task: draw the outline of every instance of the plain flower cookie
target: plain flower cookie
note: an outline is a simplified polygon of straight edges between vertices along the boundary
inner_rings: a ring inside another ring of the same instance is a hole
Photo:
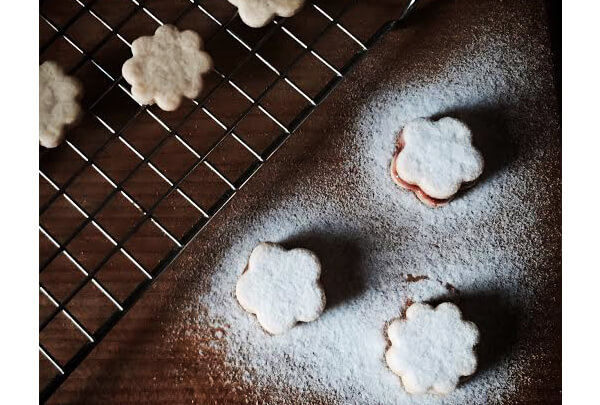
[[[157,28],[154,35],[140,37],[133,41],[131,48],[133,56],[125,62],[122,68],[123,77],[132,87],[131,93],[134,99],[139,103],[144,105],[156,103],[160,108],[166,111],[173,111],[179,107],[182,97],[193,99],[199,95],[203,86],[202,75],[212,69],[212,58],[202,50],[202,41],[198,34],[190,30],[181,32],[175,27],[171,25],[164,25]]]
[[[406,391],[412,394],[419,394],[430,392],[441,394],[446,394],[455,389],[460,377],[473,374],[476,370],[477,360],[474,349],[479,340],[479,332],[474,323],[463,320],[459,309],[453,303],[443,303],[434,308],[427,304],[415,303],[406,310],[406,319],[396,320],[391,323],[387,331],[391,346],[384,357],[390,369],[396,374],[400,376]]]
[[[305,0],[227,0],[232,4],[237,7],[240,17],[244,23],[251,27],[257,28],[262,27],[272,21],[275,16],[290,17],[294,15],[303,7]]]
[[[74,78],[65,74],[58,64],[52,61],[45,61],[39,68],[39,144],[47,148],[53,148],[59,145],[64,138],[66,129],[70,126],[76,123],[81,114],[81,108],[79,104],[79,100],[83,92],[80,83]]]
[[[256,315],[259,323],[264,329],[272,334],[280,334],[292,328],[298,321],[309,322],[317,319],[324,309],[325,305],[325,295],[320,283],[321,265],[315,254],[306,249],[298,249],[287,250],[275,243],[260,243],[252,252],[245,270],[238,280],[236,287],[236,296],[241,306],[247,311]]]
[[[482,173],[484,165],[482,154],[472,145],[472,134],[468,127],[457,119],[446,117],[437,121],[421,118],[408,123],[402,130],[399,137],[391,166],[392,179],[399,185],[414,192],[422,202],[432,207],[437,207],[448,203],[460,189],[470,186]]]

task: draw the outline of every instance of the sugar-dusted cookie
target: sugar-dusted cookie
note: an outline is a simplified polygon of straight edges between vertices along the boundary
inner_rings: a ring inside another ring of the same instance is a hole
[[[407,392],[414,394],[430,392],[446,394],[455,389],[460,377],[473,374],[476,370],[477,360],[474,349],[479,340],[479,331],[474,323],[463,320],[460,310],[453,303],[443,303],[434,308],[427,304],[415,303],[407,309],[405,319],[394,320],[388,327],[387,331],[391,346],[384,356],[389,368],[400,377]]]
[[[76,123],[81,115],[81,108],[79,104],[79,100],[83,93],[80,83],[73,77],[66,75],[58,64],[52,61],[45,61],[39,68],[39,144],[47,148],[53,148],[59,145],[63,140],[65,136],[66,129]]]
[[[287,250],[275,243],[261,243],[252,250],[246,269],[238,280],[236,287],[236,296],[241,306],[247,311],[256,315],[259,322],[264,329],[272,334],[280,334],[292,328],[298,321],[309,322],[318,318],[324,309],[325,305],[325,295],[320,283],[321,266],[318,258],[314,253],[306,249],[298,249]]]
[[[470,186],[482,173],[484,165],[482,154],[472,145],[472,134],[468,127],[457,119],[446,117],[436,121],[422,118],[409,122],[402,130],[398,139],[391,165],[391,175],[393,180],[402,187],[413,191],[422,202],[432,207],[437,207],[448,203],[460,189]]]
[[[156,104],[165,111],[173,111],[179,107],[182,97],[195,98],[200,94],[203,85],[202,74],[208,72],[212,66],[212,58],[202,50],[202,41],[199,35],[190,29],[182,32],[172,25],[164,25],[157,28],[154,35],[140,37],[133,41],[131,49],[133,56],[125,62],[122,68],[122,74],[126,81],[132,85],[132,94],[135,100],[141,104]]]
[[[244,23],[251,27],[257,28],[262,27],[272,21],[275,16],[290,17],[294,15],[303,7],[305,0],[227,0],[232,4],[237,7],[240,17]]]

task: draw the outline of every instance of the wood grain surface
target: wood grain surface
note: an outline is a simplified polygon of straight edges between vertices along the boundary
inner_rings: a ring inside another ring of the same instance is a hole
[[[523,125],[524,137],[542,132],[551,140],[544,144],[549,157],[560,156],[560,131],[555,69],[545,1],[507,0],[432,0],[423,2],[404,29],[393,31],[382,40],[324,103],[212,221],[48,401],[52,404],[162,404],[331,403],[319,394],[296,396],[293,389],[257,389],[244,382],[239,371],[226,363],[217,330],[198,320],[198,292],[208,288],[209,277],[222,253],[231,246],[230,224],[250,212],[260,212],[286,195],[296,192],[295,187],[282,187],[301,171],[310,172],[314,160],[328,159],[334,169],[345,159],[339,148],[346,127],[371,93],[391,83],[402,83],[405,77],[434,72],[452,61],[453,53],[475,40],[482,30],[503,40],[525,36],[535,43],[540,62],[531,67],[543,78],[530,98],[511,111],[510,118]],[[538,346],[546,355],[535,357],[527,367],[512,404],[561,404],[561,300],[560,161],[551,159],[539,175],[555,180],[549,184],[540,226],[545,230],[541,265],[530,271],[548,274],[533,319]],[[97,276],[121,300],[140,282],[140,275],[126,259],[115,256]],[[112,310],[95,289],[86,287],[69,309],[93,331]],[[92,211],[111,191],[93,170],[86,168],[70,188],[73,198]],[[66,295],[82,277],[63,256],[56,258],[39,278],[56,296]],[[60,185],[83,164],[70,148],[61,147],[43,154],[39,165]],[[355,27],[357,36],[367,37],[376,23],[385,19],[398,3],[391,1],[365,2],[346,23]],[[86,267],[93,267],[110,248],[90,225],[68,247]],[[63,199],[57,199],[39,220],[63,239],[83,221]],[[171,247],[149,227],[128,245],[148,269]],[[99,215],[113,235],[122,235],[138,215],[122,197],[116,196]],[[227,191],[218,179],[210,179],[210,173],[198,173],[185,188],[203,207],[211,208]],[[130,172],[136,156],[114,140],[109,148],[97,158],[116,180]],[[59,318],[40,333],[40,340],[66,360],[82,335],[65,333]],[[140,115],[125,137],[143,152],[168,134],[147,117]],[[207,148],[220,134],[211,121],[199,115],[181,128],[182,135],[200,151]],[[117,92],[94,108],[99,115],[106,116],[111,126],[120,127],[138,108]],[[277,133],[260,114],[255,114],[239,129],[258,151],[267,147]],[[88,116],[67,137],[76,144],[79,138],[89,154],[111,135]],[[182,236],[195,215],[175,196],[160,216],[175,235]],[[233,182],[241,175],[240,169],[252,163],[253,157],[232,147],[211,158]],[[110,83],[87,61],[77,74],[86,86],[85,104],[91,104]],[[174,142],[153,162],[175,179],[189,156]],[[233,122],[245,104],[232,91],[223,91],[210,104],[227,123]],[[152,204],[159,194],[152,173],[142,173],[125,188],[145,204]],[[112,39],[97,53],[106,69],[119,74],[120,63],[128,57],[128,49]],[[69,32],[82,40],[82,47],[92,48],[107,31],[90,20],[73,25]],[[59,25],[77,10],[70,1],[45,1],[40,10]],[[61,39],[42,54],[41,61],[58,57],[65,67],[76,65],[80,57]],[[97,1],[97,11],[114,24],[133,7],[126,0]],[[265,103],[283,121],[289,120],[295,110],[294,100],[282,90]],[[255,95],[271,74],[258,65],[238,77],[242,87]],[[236,50],[225,37],[211,49],[225,72],[236,67]],[[120,31],[130,40],[139,35],[152,33],[156,26],[142,13]],[[319,90],[312,75],[322,74],[317,67],[306,65],[291,77],[310,93]],[[176,2],[149,2],[148,7],[167,21],[177,17]],[[322,46],[321,51],[339,64],[345,57],[343,47]],[[168,113],[152,110],[168,123],[176,123],[191,106],[184,106],[182,111]],[[264,51],[274,64],[281,63],[286,44]],[[52,367],[40,356],[40,387],[50,378]],[[40,182],[40,206],[52,196],[53,191],[42,178]],[[40,261],[52,254],[54,247],[40,236]],[[53,32],[40,20],[40,45],[52,38]],[[40,322],[53,307],[40,294]],[[294,27],[308,37],[312,30],[296,19]],[[513,326],[514,320],[500,317],[500,330]],[[192,18],[183,21],[180,28],[200,28]],[[497,331],[490,341],[500,343],[507,335]],[[238,26],[250,42],[255,33]],[[200,138],[191,136],[201,128],[204,135]],[[328,80],[326,71],[320,81]]]

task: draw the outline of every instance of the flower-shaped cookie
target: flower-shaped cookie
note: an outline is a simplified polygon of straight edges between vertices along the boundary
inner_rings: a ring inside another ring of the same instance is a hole
[[[240,17],[244,23],[251,27],[257,28],[262,27],[272,21],[275,16],[290,17],[294,15],[303,7],[305,0],[227,0],[232,4],[237,7]]]
[[[298,321],[309,322],[317,319],[324,309],[325,305],[325,295],[319,281],[321,270],[321,265],[315,254],[308,250],[299,248],[288,250],[274,243],[261,243],[252,250],[246,269],[239,279],[236,286],[236,296],[241,306],[247,311],[256,315],[259,322],[264,329],[272,334],[280,334],[292,328]]]
[[[126,61],[122,68],[122,74],[126,81],[132,85],[132,97],[141,104],[156,104],[165,111],[173,111],[179,107],[182,97],[193,99],[199,95],[203,85],[202,74],[210,70],[212,66],[212,59],[206,52],[202,51],[202,41],[198,34],[190,30],[181,32],[175,27],[171,25],[163,25],[158,28],[153,36],[146,36],[140,37],[133,41],[131,49],[133,57]]]
[[[445,395],[455,389],[460,377],[473,374],[476,370],[477,360],[474,349],[479,339],[479,332],[474,323],[462,320],[460,310],[452,303],[443,303],[434,308],[427,304],[415,303],[406,310],[406,319],[393,321],[388,328],[387,333],[392,345],[385,355],[387,364],[394,373],[400,376],[407,392],[414,394],[433,392]]]
[[[45,61],[39,68],[39,144],[47,148],[53,148],[59,145],[64,138],[66,129],[70,126],[76,123],[81,114],[81,108],[79,104],[79,100],[83,93],[82,88],[78,81],[74,78],[65,74],[58,64],[52,61]]]
[[[413,191],[422,202],[433,207],[441,206],[450,201],[459,190],[472,184],[482,173],[484,164],[482,156],[472,143],[472,134],[468,127],[457,119],[446,117],[436,121],[421,118],[408,123],[401,131],[391,166],[391,174],[393,179],[398,185]]]

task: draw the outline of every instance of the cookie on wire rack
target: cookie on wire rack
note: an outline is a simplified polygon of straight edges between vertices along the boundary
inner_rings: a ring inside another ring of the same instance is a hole
[[[55,61],[45,61],[39,68],[39,142],[41,146],[48,148],[53,148],[58,146],[64,140],[65,134],[67,129],[77,123],[81,115],[82,110],[80,106],[79,101],[83,93],[82,87],[78,80],[73,77],[66,75],[60,66]]]
[[[176,110],[181,103],[183,97],[194,99],[200,94],[203,86],[202,75],[212,69],[212,58],[202,50],[202,40],[196,32],[188,30],[182,32],[172,25],[163,25],[158,27],[153,36],[142,36],[133,41],[131,49],[133,56],[125,62],[122,69],[123,78],[132,86],[131,92],[134,99],[139,103],[144,105],[157,104],[162,110],[170,111]]]
[[[305,0],[227,0],[232,4],[238,8],[238,12],[243,22],[250,27],[257,28],[263,27],[273,20],[275,16],[286,17],[290,17],[296,14],[304,6]]]

